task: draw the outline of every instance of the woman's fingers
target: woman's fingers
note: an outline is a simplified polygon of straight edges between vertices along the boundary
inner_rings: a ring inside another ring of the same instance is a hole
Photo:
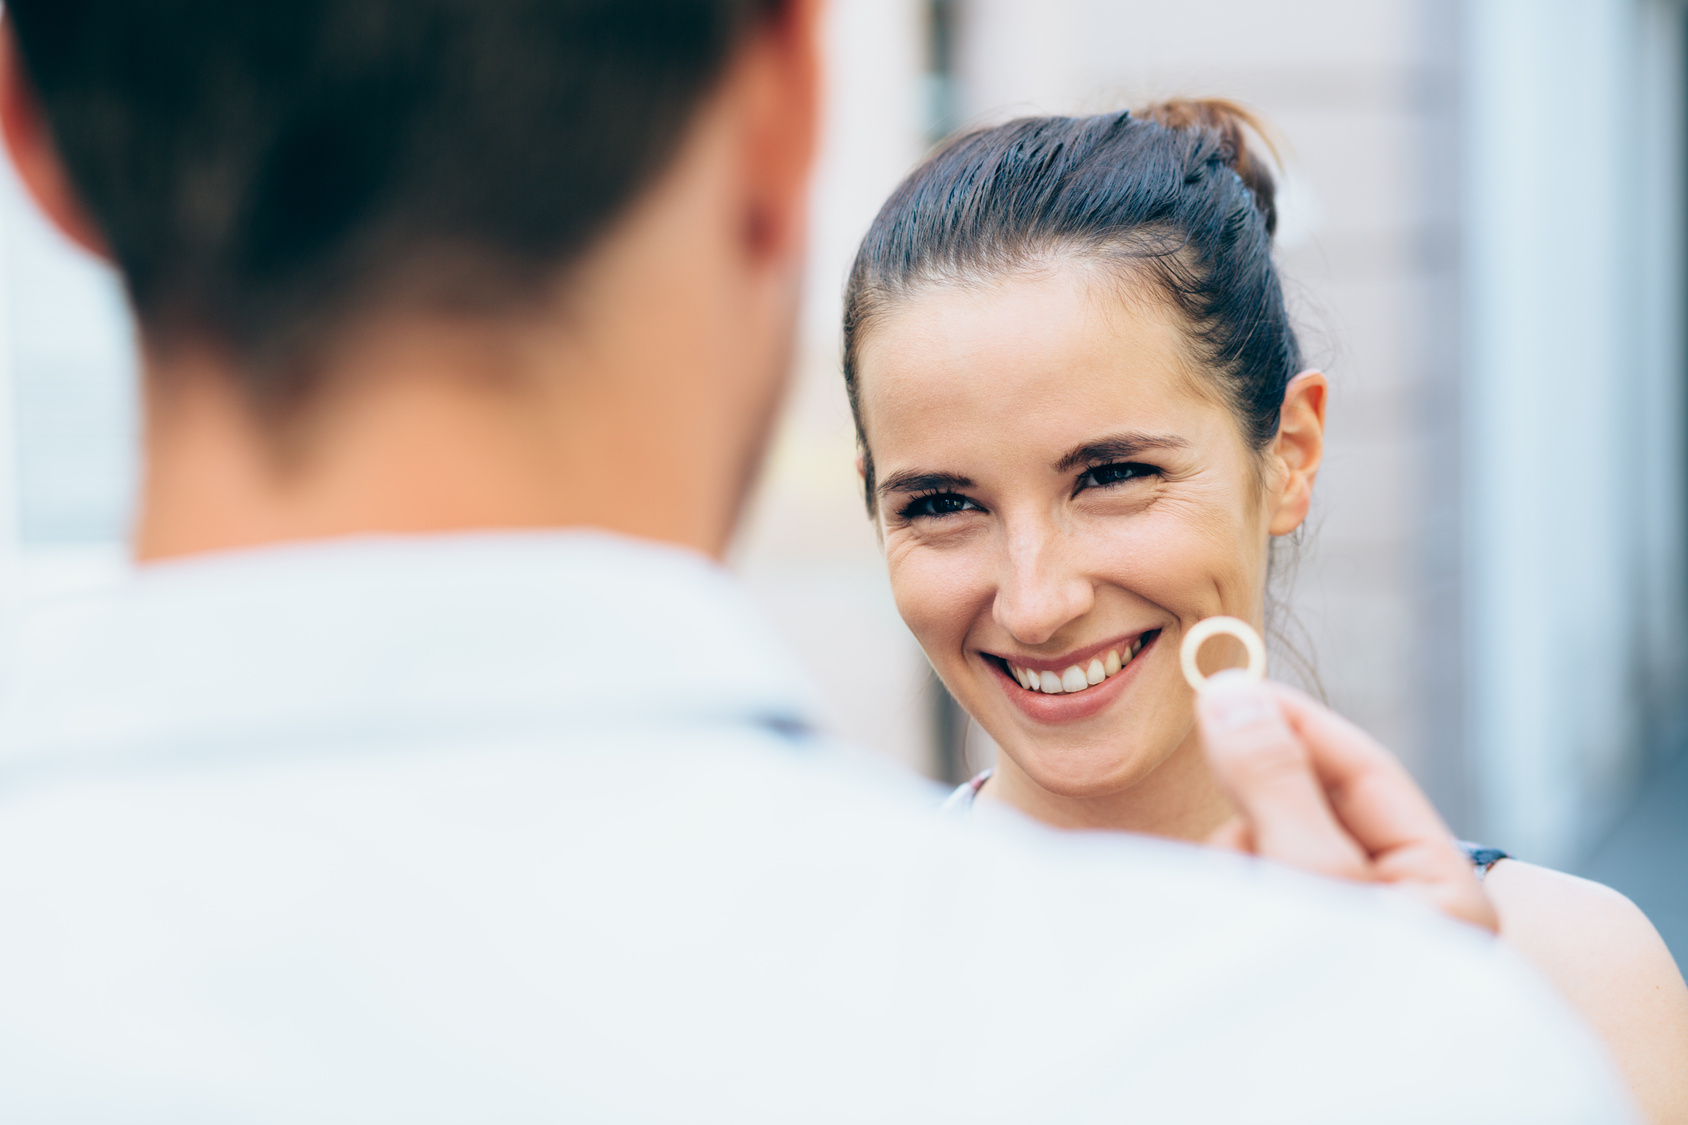
[[[1216,777],[1238,809],[1255,854],[1320,874],[1349,879],[1370,879],[1368,856],[1336,819],[1305,745],[1290,728],[1273,694],[1239,673],[1222,673],[1210,678],[1198,696],[1197,711],[1208,758]]]
[[[1288,722],[1307,745],[1313,765],[1325,785],[1338,818],[1370,856],[1378,880],[1410,891],[1446,914],[1493,931],[1499,922],[1464,853],[1456,846],[1450,830],[1399,760],[1357,726],[1293,689],[1275,684],[1266,687],[1278,700]]]
[[[1397,758],[1358,727],[1299,692],[1284,685],[1266,684],[1262,687],[1274,696],[1291,728],[1309,748],[1311,761],[1338,814],[1369,854],[1375,856],[1428,839],[1449,843],[1448,854],[1458,856],[1445,823]]]
[[[1302,767],[1327,803],[1326,808],[1350,843],[1366,857],[1367,877],[1414,895],[1449,916],[1493,931],[1497,924],[1493,909],[1442,819],[1398,760],[1361,729],[1295,690],[1277,684],[1217,683],[1217,676],[1203,692],[1204,734],[1216,771],[1232,748],[1222,745],[1216,755],[1214,737],[1235,739],[1222,733],[1210,734],[1205,712],[1220,707],[1224,700],[1206,700],[1218,687],[1226,692],[1230,707],[1243,710],[1252,695],[1256,712],[1270,711],[1300,751]],[[1257,853],[1291,863],[1293,859],[1261,849]]]

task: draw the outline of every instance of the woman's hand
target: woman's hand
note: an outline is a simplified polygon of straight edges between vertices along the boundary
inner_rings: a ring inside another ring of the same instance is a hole
[[[1198,695],[1197,710],[1208,761],[1239,813],[1208,841],[1327,876],[1388,885],[1418,897],[1446,915],[1494,932],[1498,925],[1494,909],[1446,825],[1402,765],[1365,732],[1304,695],[1280,684],[1253,682],[1238,671],[1212,676]]]

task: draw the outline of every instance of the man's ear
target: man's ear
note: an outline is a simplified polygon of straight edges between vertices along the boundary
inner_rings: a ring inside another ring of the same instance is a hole
[[[99,258],[110,259],[106,244],[80,204],[60,157],[24,66],[10,15],[0,21],[0,129],[8,154],[26,190],[56,228],[77,245]]]
[[[1309,512],[1315,478],[1323,457],[1325,413],[1329,382],[1323,372],[1304,371],[1292,379],[1286,388],[1280,415],[1279,431],[1269,451],[1277,470],[1269,532],[1274,535],[1287,535],[1301,525]]]
[[[748,115],[744,158],[749,191],[749,210],[745,224],[747,248],[756,258],[782,258],[801,248],[807,221],[810,174],[818,146],[822,77],[823,0],[786,0],[747,44],[741,62]]]

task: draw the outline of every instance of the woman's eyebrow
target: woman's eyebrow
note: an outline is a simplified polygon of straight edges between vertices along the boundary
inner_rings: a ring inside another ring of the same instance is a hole
[[[952,473],[915,470],[905,470],[891,475],[881,482],[876,491],[881,496],[891,493],[936,490],[950,490],[973,487],[974,483],[970,478]]]
[[[1153,450],[1188,448],[1190,442],[1178,436],[1129,433],[1110,436],[1078,446],[1067,453],[1054,467],[1057,473],[1065,473],[1081,466],[1129,460]]]

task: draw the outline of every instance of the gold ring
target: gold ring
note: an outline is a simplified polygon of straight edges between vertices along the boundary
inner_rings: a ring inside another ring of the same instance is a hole
[[[1202,645],[1216,635],[1227,634],[1236,638],[1244,645],[1248,656],[1247,676],[1256,681],[1263,679],[1266,671],[1266,654],[1264,645],[1258,633],[1246,621],[1230,616],[1215,616],[1200,621],[1186,635],[1181,646],[1181,662],[1184,675],[1193,688],[1199,692],[1206,681],[1197,664],[1197,656]]]

